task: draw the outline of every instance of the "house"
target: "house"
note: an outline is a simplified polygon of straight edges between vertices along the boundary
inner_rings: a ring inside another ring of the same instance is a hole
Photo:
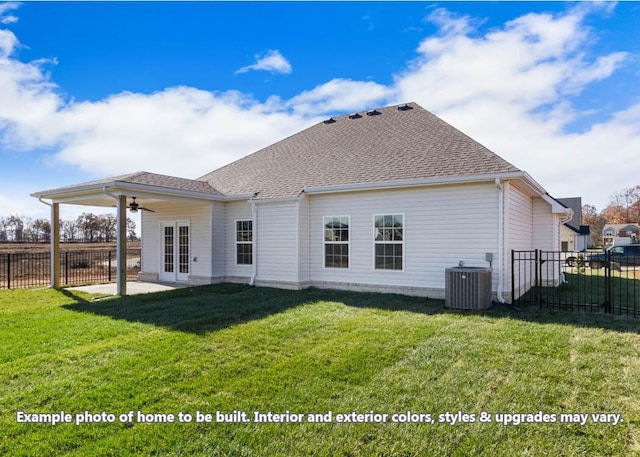
[[[638,243],[640,240],[640,224],[605,224],[603,231],[603,246],[607,247],[623,245],[628,245],[634,243]]]
[[[560,226],[570,215],[570,211],[547,194],[543,187],[527,174],[415,103],[409,103],[331,118],[194,180],[143,172],[138,172],[31,194],[52,207],[53,228],[61,203],[116,206],[120,228],[126,218],[126,208],[139,205],[155,211],[142,213],[142,245],[141,280],[195,283],[239,282],[293,289],[314,287],[392,292],[443,298],[446,268],[461,265],[493,268],[492,290],[497,299],[510,298],[511,250],[560,249]],[[126,237],[120,236],[118,242],[120,257],[125,258]],[[127,293],[123,274],[119,274],[118,293]],[[118,263],[118,272],[123,273],[123,261]]]
[[[586,251],[588,247],[590,233],[590,227],[587,225],[583,225],[582,218],[582,203],[580,197],[562,198],[556,199],[566,207],[572,210],[572,217],[561,226],[561,249],[563,252],[572,251]]]

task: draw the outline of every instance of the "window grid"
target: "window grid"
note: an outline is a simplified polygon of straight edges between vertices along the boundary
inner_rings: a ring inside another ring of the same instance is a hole
[[[374,215],[374,269],[381,270],[398,270],[400,271],[404,269],[404,215],[400,214],[392,215]]]
[[[252,238],[252,220],[240,220],[236,222],[236,261],[238,265],[252,265],[252,260],[253,245]]]
[[[348,216],[325,216],[323,219],[324,241],[324,268],[338,268],[349,269],[349,240],[350,220]]]
[[[164,229],[164,272],[171,273],[174,271],[174,226],[165,226]]]
[[[189,272],[189,226],[178,226],[178,249],[179,255],[178,262],[179,273],[188,274]]]

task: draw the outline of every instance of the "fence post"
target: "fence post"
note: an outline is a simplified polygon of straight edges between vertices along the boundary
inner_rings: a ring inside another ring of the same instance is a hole
[[[11,253],[8,253],[7,256],[7,289],[10,289],[11,287]]]
[[[542,306],[541,294],[540,287],[540,275],[542,272],[542,268],[540,264],[540,250],[536,248],[535,253],[535,269],[536,271],[535,276],[535,280],[534,282],[536,290],[536,305]]]
[[[515,304],[515,269],[514,267],[515,263],[515,250],[512,249],[511,254],[511,304]]]
[[[111,270],[111,262],[112,258],[111,255],[111,251],[108,251],[108,280],[110,283],[112,279]]]
[[[68,257],[69,251],[65,251],[65,261],[64,259],[65,267],[65,284],[68,285],[69,285],[69,261]]]
[[[604,313],[613,313],[613,286],[611,276],[612,265],[613,259],[613,253],[610,251],[605,251],[604,258],[604,301]]]

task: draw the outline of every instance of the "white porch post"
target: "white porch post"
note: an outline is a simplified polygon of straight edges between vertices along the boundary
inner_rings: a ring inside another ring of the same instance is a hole
[[[59,203],[51,203],[51,231],[50,235],[51,251],[50,263],[51,281],[51,287],[55,289],[60,289],[60,228],[59,207]]]
[[[125,296],[127,294],[126,285],[127,280],[126,269],[127,242],[126,221],[126,195],[120,195],[117,199],[117,226],[116,230],[117,240],[117,258],[116,262],[117,268],[117,288],[116,293],[121,296]]]

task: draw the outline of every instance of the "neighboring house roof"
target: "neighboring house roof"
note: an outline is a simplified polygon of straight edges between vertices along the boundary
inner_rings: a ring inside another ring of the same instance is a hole
[[[621,229],[623,232],[623,236],[626,236],[623,231],[629,230],[640,231],[640,225],[638,224],[634,224],[626,223],[624,224],[606,224],[603,228],[603,232],[607,230],[614,230],[616,234],[616,236],[620,233]]]
[[[570,198],[558,198],[557,200],[561,203],[566,207],[571,209],[573,212],[572,218],[565,222],[565,224],[575,231],[579,232],[580,228],[582,224],[582,206],[581,197],[574,197]]]
[[[415,103],[408,103],[329,119],[199,178],[226,195],[256,193],[258,198],[294,197],[299,195],[305,188],[430,178],[481,175],[516,172],[520,170],[488,149]]]

